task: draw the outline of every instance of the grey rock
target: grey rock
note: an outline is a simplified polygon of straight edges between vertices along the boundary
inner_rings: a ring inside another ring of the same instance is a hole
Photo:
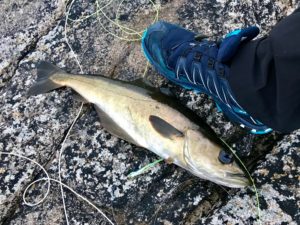
[[[300,212],[299,208],[300,202],[300,181],[299,177],[300,163],[300,129],[284,137],[263,160],[261,160],[253,175],[255,179],[258,189],[261,214],[260,221],[257,217],[257,203],[254,193],[244,190],[227,197],[228,201],[223,206],[216,210],[207,218],[199,220],[199,223],[204,224],[260,224],[259,221],[263,224],[299,224],[300,220]]]
[[[250,189],[238,190],[220,187],[208,181],[202,180],[175,166],[162,163],[145,174],[130,180],[127,175],[158,158],[153,153],[130,144],[111,135],[103,129],[92,106],[85,104],[82,114],[72,130],[67,140],[62,157],[62,181],[95,204],[117,224],[212,224],[231,223],[250,224],[255,221],[256,213],[254,194]],[[61,144],[80,106],[72,97],[72,92],[68,89],[62,89],[41,95],[29,97],[26,93],[36,78],[36,62],[43,60],[50,61],[72,73],[81,72],[64,39],[64,27],[65,21],[62,2],[31,2],[35,6],[18,10],[33,14],[30,19],[19,22],[21,16],[10,17],[0,30],[5,48],[0,70],[3,77],[0,92],[0,151],[17,152],[37,161],[45,167],[52,178],[58,179],[58,153]],[[299,222],[299,176],[299,130],[284,137],[274,132],[264,136],[254,136],[229,122],[216,108],[208,97],[183,90],[169,83],[156,73],[153,69],[149,68],[146,77],[156,86],[168,87],[185,107],[189,107],[211,126],[215,132],[236,149],[238,154],[252,169],[252,173],[261,192],[262,220],[266,224],[295,223]],[[255,24],[260,26],[263,34],[267,33],[276,22],[296,8],[296,2],[290,1],[219,1],[193,1],[176,0],[161,2],[160,18],[177,23],[199,32],[220,36],[237,27]],[[124,80],[131,80],[141,77],[146,67],[146,61],[141,52],[139,42],[122,41],[106,32],[101,24],[114,34],[125,35],[102,15],[100,21],[95,17],[79,22],[70,22],[68,28],[68,39],[81,64],[84,73],[100,74]],[[0,221],[4,224],[66,224],[59,187],[55,182],[47,199],[40,205],[33,207],[26,206],[22,201],[22,195],[28,184],[37,179],[45,176],[39,168],[33,164],[13,156],[0,155]],[[123,25],[142,30],[150,23],[155,13],[151,2],[134,0],[122,5],[118,18]],[[107,224],[106,220],[91,207],[64,188],[68,218],[71,224]],[[95,11],[95,4],[76,1],[70,12],[70,19],[79,19],[81,14],[87,15]],[[46,186],[41,183],[29,190],[26,200],[38,201],[46,191]],[[113,3],[106,10],[108,17],[115,19],[117,4]],[[28,34],[24,40],[5,42],[7,40],[13,40],[12,35],[24,33]],[[1,2],[11,13],[13,3]]]
[[[5,0],[0,2],[0,18],[1,22],[0,31],[0,37],[1,41],[0,46],[1,51],[0,62],[0,89],[3,84],[12,77],[16,71],[18,64],[30,51],[34,50],[36,44],[40,38],[53,28],[59,18],[63,15],[65,8],[64,2],[59,0],[55,1],[42,0],[44,1],[19,1],[17,0],[13,1]]]

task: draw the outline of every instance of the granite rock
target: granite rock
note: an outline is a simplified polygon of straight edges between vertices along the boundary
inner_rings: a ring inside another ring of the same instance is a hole
[[[146,67],[146,61],[142,55],[139,41],[120,40],[112,33],[132,40],[140,37],[136,35],[127,35],[104,16],[97,17],[93,16],[77,22],[68,21],[67,36],[74,52],[69,49],[64,39],[65,26],[64,1],[53,1],[30,2],[26,5],[4,1],[1,9],[10,12],[1,30],[1,47],[5,53],[0,60],[0,76],[2,80],[0,92],[0,151],[20,153],[36,161],[45,167],[52,178],[58,179],[58,154],[63,140],[80,106],[80,102],[75,102],[71,89],[62,89],[38,96],[27,96],[27,90],[33,84],[36,77],[36,63],[42,60],[51,61],[69,72],[99,74],[124,80],[132,80],[142,76]],[[93,107],[86,104],[78,120],[72,130],[64,146],[62,157],[61,174],[63,182],[95,204],[117,224],[248,224],[257,223],[257,213],[255,205],[255,196],[251,188],[240,190],[221,187],[208,181],[202,180],[175,166],[161,163],[147,173],[134,179],[128,179],[127,174],[158,158],[153,153],[137,147],[111,135],[104,130]],[[250,168],[259,189],[261,206],[261,220],[263,224],[299,223],[299,130],[284,137],[275,132],[262,136],[254,136],[229,122],[216,108],[211,99],[204,95],[186,91],[169,83],[155,72],[152,68],[147,68],[146,77],[156,86],[168,87],[185,107],[189,107],[212,127],[216,133],[236,149],[237,153]],[[255,24],[261,28],[263,34],[267,33],[275,23],[296,8],[297,3],[292,1],[227,1],[217,0],[211,1],[176,0],[172,1],[160,1],[160,18],[173,22],[202,33],[220,36],[237,27]],[[66,224],[59,186],[53,182],[49,195],[44,202],[37,206],[29,207],[22,202],[22,195],[28,184],[45,175],[37,166],[14,156],[0,155],[0,224]],[[155,15],[155,10],[150,1],[133,1],[122,3],[119,13],[115,13],[119,5],[114,1],[104,9],[108,17],[136,30],[143,30],[151,23]],[[68,218],[71,224],[107,224],[106,220],[90,206],[65,189],[65,196]],[[95,12],[95,2],[75,1],[70,10],[70,19],[75,20]],[[30,189],[26,199],[36,202],[44,195],[46,186],[41,183]],[[82,66],[82,72],[74,59],[74,53]],[[14,36],[23,36],[17,42]],[[68,8],[73,1],[68,1]]]
[[[0,31],[0,37],[1,41],[0,46],[1,51],[0,62],[0,87],[13,76],[17,69],[19,62],[30,52],[34,50],[38,41],[41,37],[49,32],[61,17],[65,10],[65,5],[63,1],[59,0],[51,1],[47,0],[39,1],[19,1],[17,0],[13,1],[5,0],[0,2],[0,18],[1,22]]]
[[[299,208],[300,204],[300,178],[299,174],[300,166],[300,130],[298,130],[289,135],[285,136],[273,149],[270,153],[266,155],[264,159],[260,161],[253,175],[258,189],[261,214],[259,221],[257,215],[253,214],[257,209],[257,204],[254,193],[243,190],[230,196],[227,196],[228,200],[223,206],[213,212],[211,215],[204,219],[198,221],[199,224],[288,224],[295,225],[300,223],[300,212]]]

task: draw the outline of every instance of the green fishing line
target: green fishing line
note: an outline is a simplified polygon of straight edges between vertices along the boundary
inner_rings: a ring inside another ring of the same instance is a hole
[[[65,38],[68,45],[71,50],[74,54],[76,60],[82,72],[82,69],[78,59],[76,55],[73,51],[71,46],[68,41],[67,32],[67,23],[68,21],[73,22],[82,22],[90,18],[95,16],[99,23],[102,28],[109,34],[121,40],[132,42],[136,41],[140,41],[142,39],[142,35],[146,28],[145,29],[141,31],[137,31],[131,28],[121,25],[119,19],[118,20],[120,13],[121,7],[125,0],[122,0],[119,4],[117,8],[115,21],[114,21],[108,17],[104,10],[111,5],[114,1],[115,0],[111,0],[101,6],[102,1],[98,0],[96,0],[95,3],[95,8],[96,8],[95,12],[85,16],[82,16],[78,19],[72,19],[68,17],[69,14],[74,1],[71,4],[67,13],[65,27]],[[101,15],[103,15],[109,22],[117,27],[129,37],[121,36],[114,33],[109,30],[101,21]],[[152,22],[153,23],[157,21],[159,17],[160,5],[155,3],[151,0],[149,0],[153,7],[155,12],[155,16]],[[145,76],[148,71],[149,64],[147,61],[142,77],[146,77]]]
[[[133,42],[131,41],[140,41],[142,37],[142,35],[146,28],[141,31],[137,31],[131,28],[121,25],[119,19],[120,10],[124,0],[121,1],[118,5],[116,13],[116,19],[114,20],[108,17],[104,10],[111,5],[114,1],[115,0],[111,0],[103,6],[100,6],[102,1],[98,0],[95,1],[96,8],[95,12],[92,13],[88,15],[80,17],[79,19],[72,19],[68,18],[69,21],[74,22],[82,22],[87,19],[96,16],[101,27],[109,34],[121,40]],[[101,21],[101,15],[105,17],[110,23],[118,28],[127,35],[130,37],[121,36],[110,31]],[[156,4],[151,0],[148,1],[152,4],[155,11],[155,15],[153,20],[152,23],[156,22],[158,20],[159,16],[160,5]]]
[[[165,159],[161,158],[157,160],[151,163],[150,163],[138,170],[130,173],[127,177],[129,178],[133,178],[140,175],[144,173],[155,166],[159,163],[163,161]]]
[[[258,193],[256,185],[253,178],[252,177],[250,173],[243,162],[242,161],[237,155],[234,151],[224,140],[220,138],[223,143],[229,148],[232,153],[236,158],[242,166],[246,172],[251,182],[255,193],[256,199],[257,208],[258,220],[259,224],[262,224],[261,217],[261,213],[259,197],[259,193]]]

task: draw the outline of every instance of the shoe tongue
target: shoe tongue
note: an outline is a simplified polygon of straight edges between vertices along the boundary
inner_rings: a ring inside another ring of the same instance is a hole
[[[173,49],[172,48],[177,46],[185,42],[186,42],[194,40],[194,38],[196,34],[192,32],[176,26],[174,26],[174,29],[170,29],[168,33],[162,41],[162,45],[164,49],[169,50]]]
[[[220,49],[217,57],[218,61],[225,63],[226,62],[230,61],[236,53],[239,47],[242,42],[247,42],[251,40],[257,36],[259,32],[259,28],[254,26],[246,28],[245,28],[241,30],[236,30],[227,35],[220,45]]]
[[[175,69],[177,62],[178,59],[181,55],[182,57],[183,52],[189,48],[190,48],[190,43],[188,42],[184,42],[186,43],[181,43],[175,46],[179,46],[177,47],[173,50],[172,49],[167,57],[167,62],[169,67]]]

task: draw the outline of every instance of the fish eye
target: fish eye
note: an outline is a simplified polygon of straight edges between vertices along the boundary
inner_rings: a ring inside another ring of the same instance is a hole
[[[219,158],[218,156],[219,161],[223,164],[229,164],[233,162],[233,155],[229,153],[228,153],[223,149],[222,149],[219,154]]]

